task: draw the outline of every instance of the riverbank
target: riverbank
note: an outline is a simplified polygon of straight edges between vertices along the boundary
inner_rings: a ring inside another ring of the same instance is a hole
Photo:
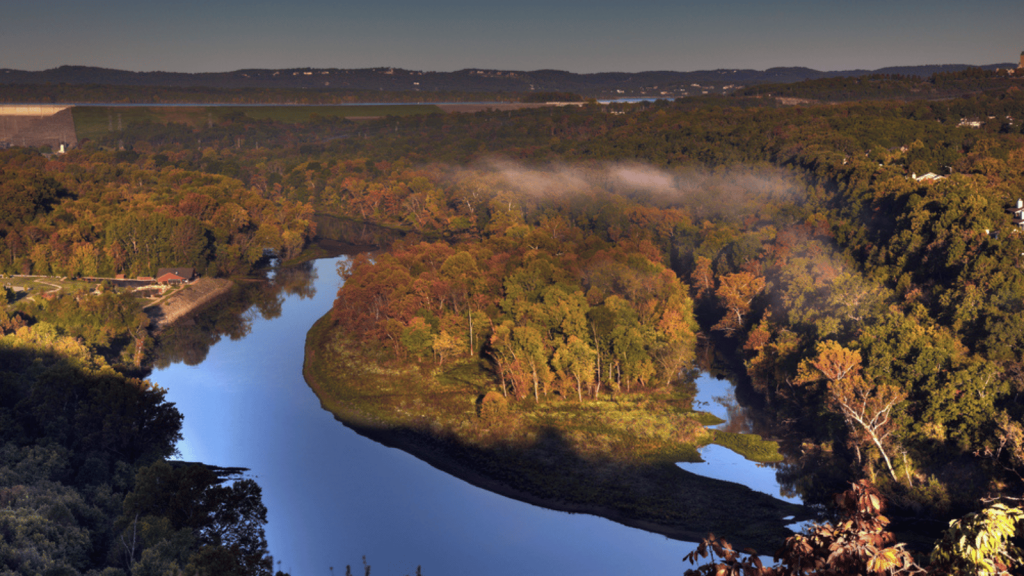
[[[324,408],[351,429],[378,442],[406,451],[435,467],[479,487],[520,501],[555,510],[597,515],[619,523],[680,540],[697,541],[713,531],[738,545],[773,551],[791,533],[784,525],[812,517],[808,509],[760,494],[738,484],[705,478],[679,469],[675,462],[700,460],[695,448],[712,437],[698,422],[707,416],[681,409],[675,398],[667,396],[646,405],[623,398],[614,417],[628,422],[630,417],[668,422],[671,434],[686,434],[688,442],[640,434],[615,434],[590,421],[601,417],[591,406],[553,400],[524,410],[513,405],[504,421],[497,422],[479,415],[478,400],[488,386],[470,368],[444,374],[425,374],[418,368],[387,368],[358,352],[335,329],[329,315],[319,319],[307,336],[303,374]],[[559,425],[581,411],[589,423],[587,427]]]
[[[145,309],[152,321],[156,331],[161,330],[183,317],[230,291],[234,283],[226,279],[204,278],[198,279],[179,290],[161,302]]]

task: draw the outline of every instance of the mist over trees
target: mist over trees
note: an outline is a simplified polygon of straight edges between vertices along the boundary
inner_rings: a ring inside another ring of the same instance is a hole
[[[868,101],[789,107],[755,96],[373,119],[356,122],[322,117],[296,123],[234,115],[199,125],[176,123],[127,124],[60,156],[19,148],[0,151],[0,272],[74,277],[153,274],[161,266],[190,266],[208,275],[247,275],[270,249],[286,258],[299,256],[317,235],[316,216],[376,227],[401,238],[389,251],[352,259],[332,314],[339,325],[402,362],[445,368],[470,360],[486,363],[494,391],[513,404],[591,403],[605,395],[655,391],[695,362],[697,341],[730,360],[786,432],[807,440],[801,462],[793,465],[809,500],[823,502],[846,480],[871,479],[899,515],[945,520],[977,509],[979,497],[1020,496],[1023,453],[1021,438],[1024,334],[1024,239],[1011,209],[1024,189],[1024,95],[1003,77],[972,72],[929,80],[935,84],[978,87],[967,96],[938,101]],[[207,467],[186,472],[161,463],[170,453],[181,417],[132,368],[131,343],[141,338],[138,303],[123,295],[75,293],[28,299],[5,289],[0,324],[4,383],[1,402],[3,534],[40,534],[40,538],[4,538],[4,569],[32,574],[54,567],[72,574],[112,568],[216,566],[231,557],[235,571],[268,571],[257,534],[227,533],[231,521],[260,524],[257,487],[239,479],[229,488]],[[176,490],[208,493],[210,505],[183,519],[147,487],[165,482]],[[854,88],[823,82],[793,88],[831,93]],[[832,475],[800,474],[826,462]],[[129,532],[139,538],[124,556]]]

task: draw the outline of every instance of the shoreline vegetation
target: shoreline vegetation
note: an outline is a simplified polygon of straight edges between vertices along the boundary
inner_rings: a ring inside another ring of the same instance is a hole
[[[741,485],[697,476],[675,466],[678,461],[700,461],[697,446],[730,441],[703,427],[718,422],[714,416],[678,408],[687,394],[666,390],[659,401],[632,402],[628,395],[611,400],[623,410],[632,411],[637,420],[673,417],[672,426],[690,432],[689,442],[638,433],[631,439],[573,424],[572,412],[585,411],[593,417],[593,403],[581,404],[569,400],[529,406],[523,402],[508,405],[509,413],[499,421],[489,419],[480,402],[487,378],[477,366],[463,364],[440,374],[419,368],[396,368],[365,352],[344,336],[328,313],[307,334],[304,377],[326,411],[355,432],[388,446],[404,450],[436,468],[479,487],[530,504],[565,512],[591,514],[674,539],[698,541],[712,531],[728,533],[734,541],[766,550],[775,548],[791,533],[784,525],[814,517],[807,508],[772,498]]]

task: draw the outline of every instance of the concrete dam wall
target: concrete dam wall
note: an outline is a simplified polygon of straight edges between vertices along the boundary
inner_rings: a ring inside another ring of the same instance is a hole
[[[62,144],[70,147],[78,144],[71,108],[66,105],[49,105],[43,104],[19,105],[1,104],[0,109],[0,148],[15,146],[38,146],[49,145],[56,150]]]
[[[50,104],[0,104],[0,116],[34,116],[38,117],[47,116],[51,116],[63,110],[64,110],[72,107],[68,105]]]

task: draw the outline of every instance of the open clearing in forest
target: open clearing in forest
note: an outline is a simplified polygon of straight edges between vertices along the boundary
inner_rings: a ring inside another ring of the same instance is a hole
[[[127,128],[130,124],[151,123],[167,124],[172,122],[198,127],[211,123],[216,124],[238,114],[257,120],[267,119],[285,123],[308,122],[316,118],[378,119],[388,116],[409,116],[442,113],[471,113],[488,110],[515,110],[551,106],[545,103],[493,103],[412,104],[405,105],[387,104],[348,105],[212,106],[78,106],[72,109],[75,131],[79,140],[86,139],[96,139]]]
[[[148,123],[166,123],[170,121],[162,111],[167,108],[78,106],[73,109],[74,125],[79,140],[100,138],[112,132],[119,132],[131,124]],[[178,118],[172,121],[182,122],[194,125],[194,123]],[[201,113],[201,108],[194,108],[195,113]]]
[[[8,286],[26,289],[28,296],[64,290],[73,293],[81,289],[93,289],[99,283],[73,279],[66,279],[57,277],[45,276],[6,275],[1,277],[0,286]]]

